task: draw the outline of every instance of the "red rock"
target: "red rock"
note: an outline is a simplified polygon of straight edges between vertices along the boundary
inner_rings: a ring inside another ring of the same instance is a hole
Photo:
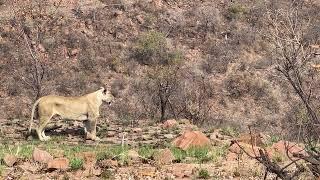
[[[10,167],[12,167],[17,161],[17,157],[15,155],[7,154],[6,154],[3,159],[5,164]]]
[[[169,164],[171,164],[175,158],[174,156],[169,148],[165,148],[167,149],[160,150],[159,152],[155,153],[154,157],[153,157],[156,163],[160,165]]]
[[[48,164],[47,168],[50,169],[57,169],[64,170],[68,169],[69,165],[69,160],[66,158],[56,158],[48,162]]]
[[[299,145],[292,142],[291,142],[280,140],[280,141],[274,144],[273,144],[271,148],[276,152],[280,153],[286,156],[287,154],[286,152],[288,148],[288,153],[292,158],[293,154],[303,154],[305,155],[306,153],[303,148],[304,147],[299,146]]]
[[[37,148],[35,148],[33,152],[33,160],[41,163],[47,163],[52,160],[53,160],[53,156],[47,152],[39,149]]]
[[[171,170],[174,176],[178,178],[182,178],[186,177],[188,178],[192,177],[192,173],[193,174],[195,170],[195,166],[192,164],[176,163],[178,164],[173,164],[171,168],[168,169]]]
[[[23,170],[25,171],[29,171],[33,173],[37,172],[40,168],[40,167],[38,163],[24,162],[23,163],[23,164],[17,166],[19,167]]]
[[[186,132],[185,132],[180,136],[175,139],[172,143],[175,146],[180,148],[184,150],[186,150],[191,147],[200,147],[210,145],[210,141],[202,132],[198,131],[188,131]]]
[[[162,127],[168,129],[173,127],[177,125],[178,124],[176,120],[172,119],[168,120],[167,120],[163,123]]]

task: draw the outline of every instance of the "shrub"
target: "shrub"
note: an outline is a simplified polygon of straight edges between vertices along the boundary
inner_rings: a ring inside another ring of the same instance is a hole
[[[75,158],[77,157],[73,158],[70,160],[70,166],[72,170],[77,170],[82,168],[83,167],[83,163],[84,163],[83,159],[79,158]]]
[[[279,103],[272,90],[271,91],[271,86],[268,81],[267,81],[262,78],[252,74],[245,72],[239,72],[232,74],[228,75],[228,76],[225,81],[225,87],[228,92],[230,97],[236,99],[248,96],[249,97],[253,98],[257,103],[266,108],[274,112],[278,112],[279,108]]]
[[[146,33],[141,36],[140,37],[137,42],[133,52],[135,60],[144,65],[154,65],[152,66],[161,65],[166,65],[175,64],[175,61],[177,61],[181,59],[181,54],[176,52],[170,52],[167,46],[167,42],[165,37],[162,33],[155,31],[151,31]]]
[[[205,30],[206,31],[210,31],[215,32],[218,30],[221,23],[220,14],[219,10],[216,8],[214,4],[211,4],[207,5],[198,7],[195,11],[195,16],[200,23],[200,28]]]
[[[236,74],[234,75],[230,75],[225,82],[225,87],[228,92],[229,92],[229,96],[236,99],[241,97],[243,96],[249,92],[250,88],[248,85],[247,77],[243,74]]]
[[[238,4],[235,4],[231,5],[228,9],[228,13],[227,11],[226,17],[229,19],[233,19],[238,18],[247,13],[247,10],[242,5]]]
[[[119,163],[119,164],[123,165],[127,165],[129,163],[129,159],[128,155],[129,147],[127,146],[116,145],[114,146],[108,147],[107,149],[98,153],[97,154],[97,160],[110,159],[116,159]]]
[[[88,50],[83,50],[79,57],[79,64],[81,68],[82,69],[86,72],[92,73],[95,72],[97,64],[96,60],[95,59],[95,54],[93,49],[86,49]]]
[[[222,74],[226,73],[228,66],[228,64],[232,62],[240,56],[236,53],[234,53],[234,51],[238,51],[239,47],[238,45],[233,45],[225,43],[221,43],[217,44],[216,42],[209,41],[204,45],[208,48],[205,49],[208,55],[202,63],[201,66],[202,70],[209,74],[213,73],[214,74],[218,73]]]
[[[201,163],[206,162],[212,159],[212,156],[208,153],[210,152],[210,148],[208,147],[193,147],[189,148],[186,152],[188,157],[193,157],[197,159],[197,161]]]
[[[225,127],[224,127],[220,130],[223,132],[220,132],[224,135],[230,136],[233,137],[237,137],[239,134],[239,132],[236,128],[229,126]]]
[[[181,162],[187,157],[187,153],[183,150],[179,148],[173,147],[170,148],[170,149],[173,154],[175,158],[176,163],[177,162]]]
[[[207,169],[203,169],[201,168],[198,173],[198,178],[205,179],[209,179],[210,177],[210,175]]]
[[[211,149],[209,153],[210,153],[209,155],[214,162],[218,162],[220,159],[220,158],[225,156],[228,151],[229,146],[227,145],[223,145],[225,146],[215,146]]]
[[[140,147],[139,146],[138,154],[143,157],[147,159],[151,158],[153,155],[155,151],[155,150],[152,146],[148,145],[144,145]]]

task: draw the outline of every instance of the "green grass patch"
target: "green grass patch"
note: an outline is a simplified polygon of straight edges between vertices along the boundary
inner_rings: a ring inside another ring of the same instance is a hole
[[[179,162],[185,162],[187,157],[191,157],[192,158],[198,163],[203,163],[211,161],[218,162],[221,158],[225,156],[228,148],[227,144],[226,146],[216,146],[196,147],[192,147],[187,150],[186,151],[176,147],[170,147],[170,149],[174,156],[176,160],[174,161]]]
[[[177,162],[183,162],[187,156],[187,155],[186,151],[183,150],[179,148],[175,147],[171,147],[170,149],[174,156]]]
[[[70,162],[70,166],[72,170],[77,170],[82,168],[84,163],[83,159],[75,157],[71,159]]]
[[[114,172],[113,172],[109,169],[104,169],[101,174],[100,176],[102,179],[106,179],[111,180],[109,179],[114,179]]]
[[[285,161],[286,159],[286,157],[282,154],[278,152],[275,152],[272,157],[272,161],[276,163],[280,163]]]
[[[20,158],[24,159],[28,159],[32,157],[32,153],[35,146],[35,145],[31,143],[31,144],[12,145],[0,145],[0,161],[4,159],[5,154],[13,154],[19,157]]]
[[[210,150],[210,155],[211,159],[215,162],[217,162],[221,159],[219,158],[225,157],[229,146],[227,145],[223,145],[225,146],[216,146],[212,147],[211,152]]]
[[[125,145],[126,146],[116,145],[114,146],[106,147],[105,150],[99,151],[97,154],[97,160],[110,159],[115,159],[117,160],[119,164],[123,165],[127,165],[129,161],[128,153],[129,149],[129,146]]]
[[[3,174],[4,172],[5,164],[4,166],[0,160],[0,178]]]
[[[138,152],[138,154],[144,158],[148,159],[152,158],[153,154],[154,154],[155,150],[151,145],[141,145],[143,146],[139,147]]]
[[[203,169],[201,168],[198,173],[198,178],[203,179],[209,179],[210,177],[210,175],[207,169]]]
[[[193,147],[189,148],[186,152],[188,157],[192,157],[196,158],[199,163],[207,162],[211,160],[212,160],[212,158],[209,152],[210,152],[210,147]]]
[[[224,136],[225,135],[233,137],[237,137],[239,136],[239,132],[238,129],[230,126],[225,127],[221,128],[221,132]]]

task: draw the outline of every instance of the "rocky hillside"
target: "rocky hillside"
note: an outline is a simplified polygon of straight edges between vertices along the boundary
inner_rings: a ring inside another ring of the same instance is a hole
[[[100,0],[78,1],[57,0],[37,1],[10,1],[2,0],[0,8],[1,12],[0,44],[1,50],[1,85],[0,89],[1,105],[1,118],[7,119],[18,118],[29,118],[30,108],[36,97],[49,94],[68,95],[76,96],[91,92],[102,85],[107,85],[118,98],[113,108],[112,115],[106,113],[107,118],[128,121],[135,121],[141,119],[165,119],[175,117],[192,119],[197,123],[216,125],[232,125],[238,128],[244,128],[253,124],[273,130],[279,128],[279,123],[290,109],[286,101],[288,91],[279,86],[279,79],[275,78],[273,62],[269,56],[269,45],[264,36],[265,31],[264,14],[269,7],[279,8],[287,4],[273,1],[265,2],[260,0],[235,2],[225,0],[217,1],[198,1],[124,0],[104,1]],[[307,3],[311,11],[317,8],[318,4]],[[167,99],[161,101],[160,95]],[[30,55],[30,49],[36,60]]]

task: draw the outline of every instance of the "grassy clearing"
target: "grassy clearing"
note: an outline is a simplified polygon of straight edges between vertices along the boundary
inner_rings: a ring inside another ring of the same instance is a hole
[[[192,147],[185,151],[175,147],[172,147],[170,148],[177,162],[185,162],[188,156],[194,159],[196,163],[203,163],[212,161],[216,162],[226,155],[227,147],[227,146],[220,147],[214,146],[212,147],[209,146],[205,147]]]
[[[144,145],[140,147],[139,146],[138,153],[141,157],[142,157],[146,159],[148,159],[152,158],[152,157],[156,150],[150,145]]]
[[[32,153],[34,148],[36,145],[33,143],[29,144],[14,145],[6,145],[1,144],[0,147],[0,161],[4,159],[5,154],[13,154],[17,156],[22,159],[28,159],[32,157]]]
[[[97,154],[97,160],[109,159],[113,159],[117,160],[119,164],[123,165],[127,165],[129,162],[128,152],[129,150],[129,146],[125,145],[124,146],[118,145],[113,145],[115,146],[110,146],[103,149],[105,150],[98,151]]]

